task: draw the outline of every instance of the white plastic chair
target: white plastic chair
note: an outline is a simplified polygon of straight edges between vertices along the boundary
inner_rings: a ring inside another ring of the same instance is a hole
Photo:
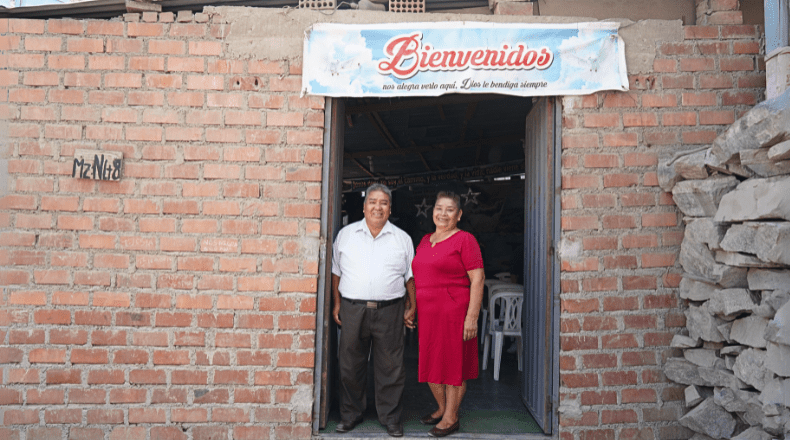
[[[511,274],[508,272],[501,272],[496,274],[495,273],[494,277],[501,281],[511,281]]]
[[[485,287],[488,289],[489,299],[493,293],[492,289],[497,286],[507,285],[512,284],[507,282],[500,279],[486,279],[484,282]],[[481,312],[482,314],[482,322],[481,329],[485,330],[486,328],[488,315],[489,313],[487,304],[483,304]],[[483,343],[483,338],[480,341],[481,346]]]
[[[487,369],[491,339],[494,339],[493,353],[494,357],[494,380],[498,381],[503,348],[504,336],[512,336],[516,338],[519,371],[523,371],[522,322],[523,288],[512,288],[508,289],[503,287],[497,290],[489,299],[489,309],[493,314],[499,304],[499,314],[494,320],[493,316],[484,335],[483,370]]]

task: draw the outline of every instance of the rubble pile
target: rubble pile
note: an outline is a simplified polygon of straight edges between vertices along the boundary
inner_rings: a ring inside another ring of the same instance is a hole
[[[671,191],[676,204],[683,214],[686,227],[680,253],[680,262],[684,272],[680,286],[680,296],[687,301],[686,334],[674,336],[672,346],[683,350],[683,358],[669,358],[663,370],[670,380],[685,385],[685,403],[689,410],[679,422],[696,433],[694,440],[717,439],[762,440],[790,438],[790,105],[790,89],[782,95],[756,106],[716,139],[711,147],[661,159],[659,167],[659,183],[665,191]]]

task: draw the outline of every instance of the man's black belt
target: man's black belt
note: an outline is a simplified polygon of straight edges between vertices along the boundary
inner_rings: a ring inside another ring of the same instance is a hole
[[[362,305],[368,308],[373,309],[380,309],[396,303],[404,299],[402,297],[390,300],[382,301],[375,301],[363,300],[349,299],[342,296],[342,299],[353,304],[358,305]]]

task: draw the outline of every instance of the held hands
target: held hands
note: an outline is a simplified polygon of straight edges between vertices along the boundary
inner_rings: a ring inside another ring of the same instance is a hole
[[[467,317],[464,322],[463,341],[467,341],[477,337],[478,326],[477,325],[477,319],[473,320]]]
[[[412,329],[416,328],[416,322],[415,318],[416,314],[416,307],[412,305],[405,310],[404,315],[404,323],[407,328]]]
[[[405,302],[404,323],[405,326],[410,329],[414,329],[416,326],[415,318],[416,314],[416,304],[412,304],[409,298],[407,297]]]

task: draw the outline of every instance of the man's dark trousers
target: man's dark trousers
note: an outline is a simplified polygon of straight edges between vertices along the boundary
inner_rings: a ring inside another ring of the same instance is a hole
[[[403,318],[405,305],[402,299],[396,303],[377,309],[369,308],[364,304],[356,304],[344,299],[341,303],[340,317],[342,324],[339,348],[340,396],[340,412],[342,421],[351,422],[361,417],[366,408],[366,386],[368,358],[372,346],[372,352],[374,367],[374,383],[376,406],[380,424],[387,425],[400,423],[402,410],[402,397],[405,383],[404,350],[404,327]]]

